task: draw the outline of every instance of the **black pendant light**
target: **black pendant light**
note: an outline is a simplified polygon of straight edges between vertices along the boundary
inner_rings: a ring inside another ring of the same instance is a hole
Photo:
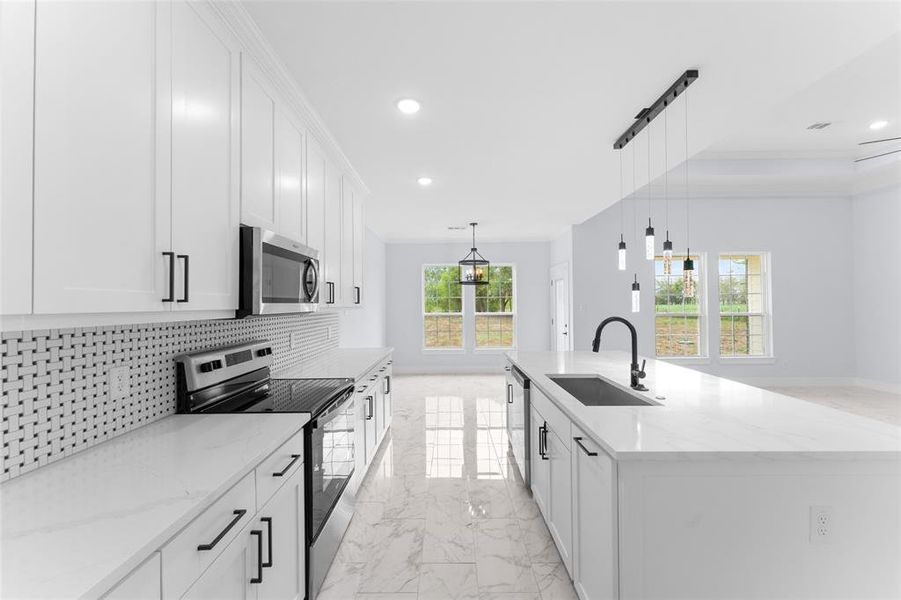
[[[475,229],[478,223],[473,222],[469,224],[472,228],[472,234],[473,238],[471,250],[458,264],[459,274],[459,283],[462,285],[488,285],[489,281],[489,261],[482,256],[477,250],[475,240]]]

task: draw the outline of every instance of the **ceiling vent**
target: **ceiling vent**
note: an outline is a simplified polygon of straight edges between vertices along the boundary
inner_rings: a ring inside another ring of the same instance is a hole
[[[815,122],[807,127],[808,130],[821,130],[826,128],[831,125],[831,122]]]

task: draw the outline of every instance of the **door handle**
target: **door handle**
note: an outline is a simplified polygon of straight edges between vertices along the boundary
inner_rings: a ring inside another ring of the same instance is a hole
[[[271,568],[273,565],[273,559],[272,555],[273,545],[272,533],[273,535],[272,518],[270,517],[261,517],[260,521],[267,523],[267,528],[268,534],[267,541],[268,561],[262,563],[262,568]]]
[[[169,261],[169,293],[168,297],[162,299],[162,302],[175,302],[175,293],[174,289],[175,285],[175,256],[174,252],[162,252],[162,256],[168,257]]]
[[[247,512],[245,509],[237,509],[232,512],[235,516],[231,522],[215,537],[213,541],[207,544],[202,544],[197,547],[197,551],[205,551],[212,550],[221,540],[237,523]]]
[[[184,294],[182,298],[176,301],[179,303],[186,302],[190,301],[189,300],[189,255],[177,255],[177,259],[184,259]]]
[[[589,456],[597,456],[599,453],[591,451],[582,443],[582,437],[574,437],[573,439],[582,450]]]
[[[272,477],[281,477],[285,475],[297,461],[302,456],[299,454],[291,454],[291,460],[288,464],[282,471],[278,472],[273,472]]]
[[[263,570],[262,551],[263,547],[262,538],[262,530],[251,530],[251,535],[257,537],[257,570],[258,574],[257,577],[250,579],[250,583],[258,584],[263,582]]]

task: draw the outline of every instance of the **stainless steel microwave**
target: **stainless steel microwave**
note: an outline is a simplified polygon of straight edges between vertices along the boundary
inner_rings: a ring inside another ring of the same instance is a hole
[[[240,318],[251,316],[314,311],[318,309],[320,281],[319,252],[301,243],[261,228],[241,225],[240,233],[239,308],[236,315]]]

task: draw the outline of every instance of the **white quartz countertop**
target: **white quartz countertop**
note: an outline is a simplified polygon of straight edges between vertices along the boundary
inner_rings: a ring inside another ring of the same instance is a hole
[[[393,348],[387,347],[374,348],[335,349],[324,352],[312,360],[306,361],[296,366],[273,373],[273,378],[299,379],[304,378],[348,378],[356,380],[389,356],[393,352]]]
[[[174,415],[130,432],[0,485],[0,598],[57,598],[96,597],[110,588],[300,429],[309,420],[305,414],[240,414],[236,415]]]
[[[898,460],[901,456],[901,427],[855,415],[661,361],[647,360],[645,384],[651,391],[634,393],[659,404],[655,406],[625,406],[587,407],[548,378],[549,374],[597,374],[629,390],[630,354],[623,352],[586,352],[511,352],[506,355],[540,390],[592,439],[619,460],[642,459],[709,459],[722,455],[750,457],[763,454],[768,458],[835,458],[850,459],[869,458]]]

